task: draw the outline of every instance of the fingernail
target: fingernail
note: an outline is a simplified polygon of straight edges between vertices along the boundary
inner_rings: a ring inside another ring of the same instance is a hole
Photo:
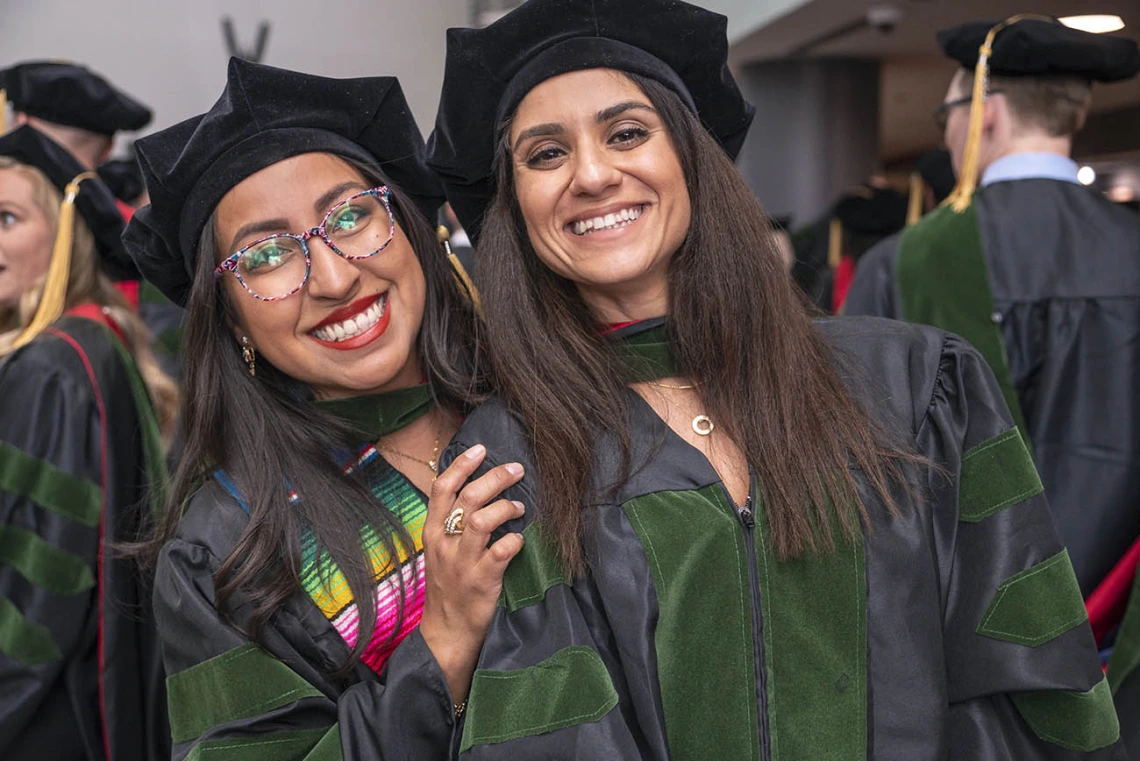
[[[525,505],[518,501],[512,501],[513,504],[520,513],[525,512]]]
[[[483,456],[485,452],[485,448],[483,445],[479,444],[468,449],[464,454],[464,456],[470,459],[476,459]]]
[[[506,466],[507,471],[511,474],[516,476],[523,474],[523,465],[516,463],[511,463]]]

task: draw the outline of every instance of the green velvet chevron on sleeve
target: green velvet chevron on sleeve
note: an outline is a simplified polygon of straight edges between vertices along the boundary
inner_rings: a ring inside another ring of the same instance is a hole
[[[187,742],[201,736],[213,727],[236,720],[251,718],[307,697],[318,697],[322,694],[282,662],[250,643],[234,649],[168,677],[167,684],[171,731],[175,743]]]
[[[1071,750],[1089,752],[1108,746],[1117,741],[1120,735],[1120,727],[1107,680],[1103,679],[1087,692],[1061,691],[1055,690],[1012,693],[1011,698],[1019,712],[1040,739]]]
[[[5,598],[0,598],[0,650],[24,666],[38,666],[61,659],[62,655],[49,630],[41,624],[25,618],[11,601]]]
[[[97,484],[67,472],[49,462],[34,457],[8,442],[0,441],[0,490],[28,499],[44,509],[68,518],[88,527],[94,527],[99,524],[101,509],[101,491]]]
[[[959,517],[963,522],[976,523],[994,514],[1043,492],[1043,486],[1019,428],[1013,428],[967,450],[963,457],[960,476]]]
[[[977,628],[977,633],[995,639],[1033,647],[1039,646],[1087,621],[1087,613],[1067,550],[1061,552],[1005,580],[998,588],[992,601]]]
[[[509,671],[478,670],[473,677],[461,745],[460,754],[475,745],[495,743],[539,734],[570,726],[599,720],[617,705],[618,698],[607,669],[597,652],[585,646],[571,646],[558,651],[549,658],[533,666]]]

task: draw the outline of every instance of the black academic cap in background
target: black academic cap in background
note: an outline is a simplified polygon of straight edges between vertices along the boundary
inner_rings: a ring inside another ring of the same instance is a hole
[[[678,0],[530,0],[484,29],[449,29],[444,82],[435,130],[428,142],[428,162],[442,178],[452,206],[467,232],[476,239],[493,192],[492,164],[500,126],[530,90],[547,79],[573,71],[596,68],[616,69],[655,80],[676,92],[733,159],[740,150],[753,117],[753,108],[744,100],[727,65],[726,17]]]
[[[846,230],[871,235],[889,235],[902,229],[906,223],[907,211],[907,197],[893,188],[877,188],[866,184],[852,189],[837,202],[833,210],[833,216],[838,219]]]
[[[138,280],[138,274],[122,245],[123,218],[110,191],[102,182],[96,178],[81,182],[75,204],[76,210],[93,234],[102,269],[114,280]],[[71,181],[86,171],[68,151],[31,126],[22,126],[0,137],[0,156],[8,156],[20,163],[38,169],[62,194]]]
[[[97,173],[116,198],[126,203],[133,202],[141,196],[145,189],[143,178],[137,160],[132,158],[109,160],[97,168]]]
[[[0,73],[0,88],[5,90],[14,110],[57,124],[79,128],[102,135],[111,136],[120,131],[134,131],[144,128],[153,118],[150,109],[114,87],[103,77],[78,64],[41,61],[20,63]]]
[[[185,306],[192,284],[198,239],[216,206],[230,189],[259,170],[291,157],[312,152],[330,153],[377,168],[385,179],[411,198],[430,221],[443,201],[438,181],[423,162],[423,140],[397,80],[391,76],[333,80],[231,58],[225,92],[208,112],[134,142],[151,203],[135,213],[125,233],[127,248],[145,277],[175,303]]]
[[[950,153],[946,150],[936,150],[925,154],[916,161],[914,169],[921,177],[925,184],[933,190],[936,204],[940,204],[953,190],[956,183],[956,178]]]
[[[989,64],[991,74],[1003,76],[1032,76],[1071,75],[1098,82],[1114,82],[1134,77],[1140,70],[1140,45],[1127,38],[1072,29],[1060,23],[1036,19],[1022,19],[998,31],[994,39]],[[990,30],[997,25],[999,21],[976,21],[938,32],[937,39],[945,55],[971,70],[977,65],[980,48]]]

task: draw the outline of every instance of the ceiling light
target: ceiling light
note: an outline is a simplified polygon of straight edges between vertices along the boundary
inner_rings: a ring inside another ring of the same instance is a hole
[[[1091,185],[1095,182],[1097,175],[1094,169],[1090,166],[1081,166],[1078,172],[1077,178],[1081,184],[1086,186]]]
[[[1096,34],[1114,32],[1123,29],[1125,25],[1121,17],[1117,15],[1080,15],[1059,18],[1060,22],[1068,27]]]

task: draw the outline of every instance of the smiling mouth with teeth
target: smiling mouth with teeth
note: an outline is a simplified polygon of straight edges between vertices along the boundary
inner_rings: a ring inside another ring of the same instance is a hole
[[[585,236],[595,232],[621,228],[633,223],[641,216],[646,209],[646,205],[637,205],[620,211],[600,216],[571,222],[567,226],[574,235]]]
[[[320,340],[333,343],[349,340],[372,328],[381,320],[385,313],[388,299],[388,295],[386,291],[367,309],[348,319],[318,328],[310,331],[311,335]]]

